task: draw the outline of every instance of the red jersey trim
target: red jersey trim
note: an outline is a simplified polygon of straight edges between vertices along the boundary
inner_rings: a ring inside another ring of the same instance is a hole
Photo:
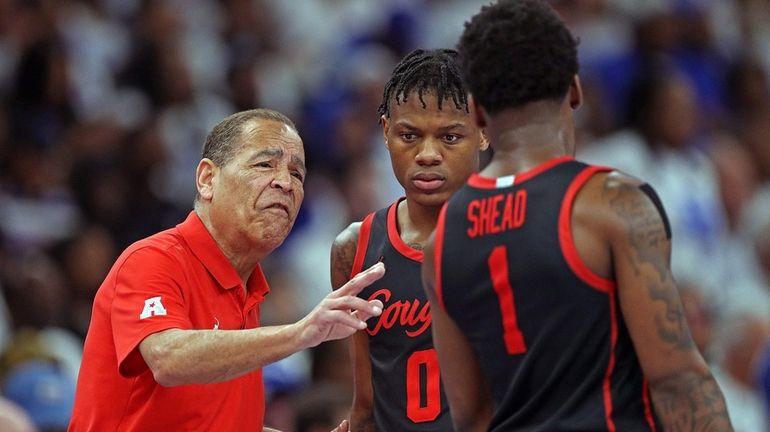
[[[354,260],[349,277],[350,280],[356,275],[361,272],[368,246],[371,230],[371,226],[374,219],[375,213],[371,213],[365,217],[361,224],[358,236],[357,246]]]
[[[582,280],[599,291],[606,292],[613,291],[616,285],[614,280],[601,277],[589,269],[580,257],[573,240],[571,228],[571,212],[575,197],[585,183],[596,173],[611,170],[609,168],[594,166],[586,169],[577,176],[569,187],[563,199],[559,217],[559,236],[562,253],[569,266],[576,275]]]
[[[400,203],[405,198],[401,198],[392,204],[388,210],[387,219],[387,232],[390,243],[392,244],[397,251],[407,258],[422,263],[424,257],[424,253],[407,245],[400,236],[397,224],[397,210]]]
[[[546,161],[531,169],[515,175],[514,180],[514,184],[519,184],[532,178],[562,163],[574,160],[574,157],[570,156],[560,156]],[[477,173],[473,173],[469,178],[467,183],[473,187],[483,189],[497,189],[497,178],[485,177]]]
[[[445,231],[445,224],[448,201],[442,207],[437,222],[434,235],[434,254],[435,290],[438,302],[441,308],[446,310],[443,298],[442,284],[442,280],[441,276],[442,272],[442,256]]]
[[[643,398],[644,410],[645,416],[648,423],[652,432],[656,432],[657,431],[655,423],[652,412],[651,401],[650,403],[649,382],[645,377],[643,380],[642,400]]]
[[[616,361],[615,356],[615,350],[617,345],[618,331],[616,304],[615,300],[616,294],[616,290],[610,290],[608,298],[609,299],[611,334],[610,348],[608,364],[603,383],[603,391],[605,410],[605,416],[608,432],[615,432],[616,430],[614,422],[612,418],[613,407],[612,400],[611,381],[615,366]]]

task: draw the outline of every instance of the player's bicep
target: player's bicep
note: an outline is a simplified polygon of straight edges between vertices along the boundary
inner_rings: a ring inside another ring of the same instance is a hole
[[[688,329],[678,291],[670,269],[670,233],[664,211],[651,188],[632,180],[608,176],[605,185],[605,196],[611,213],[610,240],[617,284],[620,307],[645,375],[652,380],[669,376],[673,373],[689,368],[695,362],[701,361]]]

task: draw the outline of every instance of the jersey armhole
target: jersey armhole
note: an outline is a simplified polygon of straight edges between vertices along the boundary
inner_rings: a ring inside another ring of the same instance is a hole
[[[350,280],[356,275],[361,272],[368,247],[372,223],[374,219],[375,213],[370,213],[362,222],[359,232],[355,256],[349,277]]]
[[[434,289],[439,305],[442,309],[446,310],[443,298],[442,287],[442,280],[441,276],[442,272],[442,257],[445,229],[446,212],[448,207],[448,201],[442,207],[438,218],[434,236],[434,273],[435,285]]]
[[[571,229],[571,214],[575,198],[578,193],[589,179],[596,173],[611,171],[611,168],[598,166],[591,166],[579,173],[569,186],[562,201],[559,217],[559,239],[562,252],[565,259],[569,267],[579,278],[592,287],[602,292],[609,292],[615,289],[615,280],[602,277],[591,271],[580,257],[575,245]]]

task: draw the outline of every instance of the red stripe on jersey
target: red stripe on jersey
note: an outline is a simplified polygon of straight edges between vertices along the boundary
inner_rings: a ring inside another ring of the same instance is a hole
[[[646,378],[643,381],[643,392],[642,396],[643,400],[645,416],[648,423],[652,432],[656,432],[656,427],[655,422],[653,418],[652,409],[650,401],[649,384]]]
[[[611,329],[611,343],[608,363],[603,384],[603,391],[605,410],[605,415],[608,432],[616,432],[614,421],[612,419],[613,404],[612,403],[611,380],[615,365],[615,351],[617,343],[618,331],[617,315],[615,298],[616,294],[615,290],[610,290],[609,294]]]
[[[532,178],[547,170],[552,168],[559,164],[575,159],[571,156],[561,156],[549,160],[531,169],[515,175],[515,184],[519,184],[522,182]],[[493,189],[497,188],[497,178],[487,177],[482,176],[477,173],[473,173],[466,182],[471,186],[482,189]]]
[[[591,286],[602,292],[608,292],[615,289],[615,280],[604,278],[596,274],[590,270],[580,257],[573,240],[571,228],[571,212],[574,202],[575,197],[582,187],[595,173],[600,172],[609,171],[610,168],[593,166],[586,169],[577,176],[567,190],[563,199],[559,217],[559,238],[563,255],[569,266],[578,277]]]
[[[441,281],[442,264],[442,255],[445,232],[445,222],[448,202],[443,205],[438,218],[434,236],[434,254],[435,290],[438,302],[442,309],[446,309],[444,304]]]
[[[399,253],[412,260],[422,263],[424,254],[422,251],[412,248],[406,244],[400,236],[397,224],[397,212],[398,206],[402,199],[399,199],[389,208],[387,218],[387,233],[390,242]]]
[[[351,279],[356,275],[362,271],[362,268],[368,246],[371,231],[371,227],[375,214],[371,212],[362,222],[359,232],[357,246],[353,264],[349,278]]]

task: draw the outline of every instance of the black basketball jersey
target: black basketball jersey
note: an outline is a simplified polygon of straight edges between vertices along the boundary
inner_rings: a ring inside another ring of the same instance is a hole
[[[450,200],[440,216],[435,238],[436,270],[436,291],[439,302],[468,338],[479,361],[496,404],[490,431],[640,431],[661,430],[653,412],[648,388],[619,309],[615,282],[596,275],[582,262],[572,241],[570,216],[575,195],[591,176],[609,168],[591,167],[566,156],[549,161],[525,173],[495,179],[474,175]]]
[[[421,281],[421,266],[423,253],[406,245],[399,235],[396,217],[399,200],[390,206],[367,216],[362,223],[351,277],[381,260],[386,264],[386,271],[383,277],[362,291],[358,296],[368,300],[379,299],[384,305],[382,315],[369,320],[366,331],[369,337],[369,344],[374,402],[374,418],[379,432],[404,431],[452,431],[452,425],[447,403],[441,382],[437,355],[432,342],[430,309]]]

